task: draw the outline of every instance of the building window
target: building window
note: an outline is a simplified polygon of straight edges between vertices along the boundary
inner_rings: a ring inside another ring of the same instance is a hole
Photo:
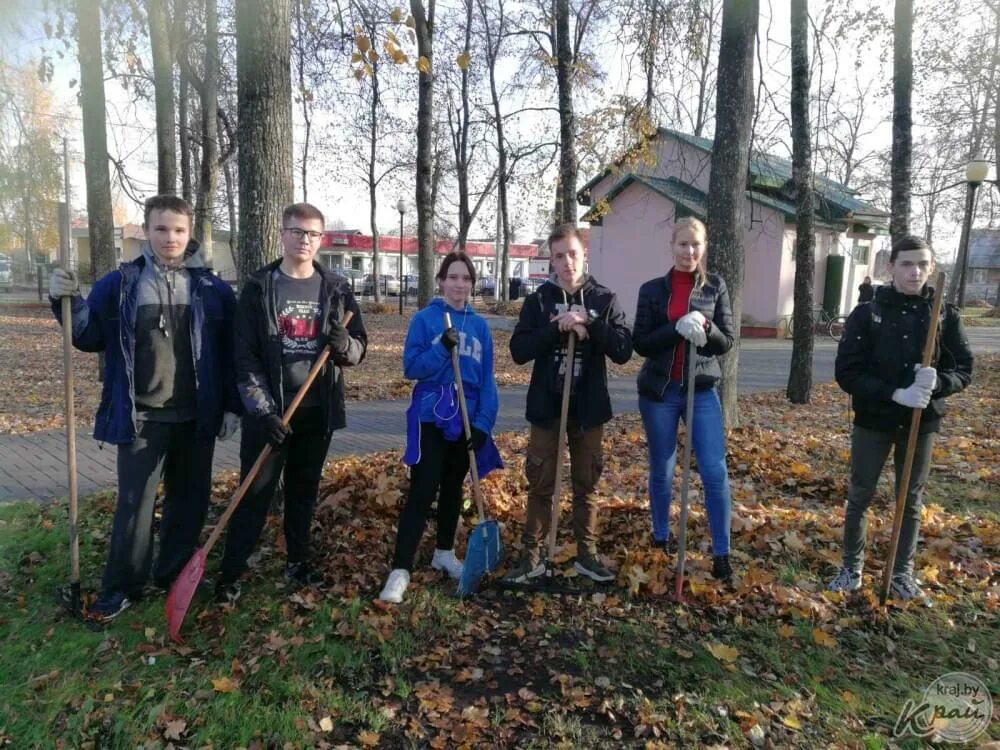
[[[870,255],[870,244],[867,242],[862,242],[856,240],[853,245],[852,250],[852,256],[855,264],[868,265]]]
[[[987,269],[974,269],[972,277],[972,283],[977,284],[985,284],[987,281]]]

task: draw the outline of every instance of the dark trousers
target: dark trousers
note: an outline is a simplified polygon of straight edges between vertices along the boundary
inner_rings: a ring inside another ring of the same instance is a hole
[[[290,426],[292,431],[266,461],[230,521],[221,568],[223,578],[236,578],[247,569],[247,560],[253,551],[265,524],[269,506],[280,476],[284,475],[284,525],[288,562],[301,563],[308,559],[311,525],[320,480],[331,438],[326,432],[320,408],[301,408],[293,416]],[[256,418],[248,416],[242,422],[240,454],[241,464],[241,478],[245,478],[268,441]]]
[[[578,551],[587,550],[595,553],[598,534],[598,505],[593,492],[603,470],[602,436],[603,425],[583,431],[576,419],[568,418],[567,437],[570,456],[572,493],[573,529]],[[558,442],[558,428],[548,429],[531,424],[525,466],[525,471],[529,486],[523,541],[526,549],[534,549],[549,532],[557,461],[562,461],[562,449]]]
[[[875,492],[880,474],[890,451],[893,450],[896,491],[893,496],[893,508],[904,464],[908,434],[881,432],[854,425],[852,435],[851,458],[851,474],[845,518],[843,566],[859,573],[863,567],[866,543],[867,511]],[[923,491],[929,472],[933,445],[934,433],[918,435],[914,456],[914,460],[904,508],[900,535],[893,573],[912,573],[921,516]]]
[[[158,585],[169,586],[190,558],[196,548],[208,506],[211,488],[212,463],[215,440],[198,436],[194,421],[176,423],[141,421],[137,423],[137,435],[132,443],[119,445],[117,452],[118,496],[109,549],[102,585],[105,592],[121,591],[133,596],[140,594],[150,575],[153,552],[153,522],[157,488],[162,478],[165,488],[159,535],[160,549],[153,576]]]
[[[430,507],[437,497],[437,548],[443,550],[453,549],[460,511],[463,481],[469,469],[469,458],[464,438],[452,442],[446,441],[442,431],[433,424],[421,423],[420,461],[411,468],[409,494],[400,518],[392,567],[411,570],[419,543],[424,531]]]

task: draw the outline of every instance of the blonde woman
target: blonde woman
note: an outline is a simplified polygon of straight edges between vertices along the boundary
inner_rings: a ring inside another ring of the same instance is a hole
[[[684,416],[688,388],[694,387],[693,449],[705,491],[705,502],[712,541],[713,577],[728,582],[733,578],[729,555],[730,517],[730,498],[721,407],[715,387],[722,373],[717,358],[728,351],[735,341],[729,296],[722,277],[705,272],[707,236],[704,224],[693,217],[676,220],[671,239],[672,268],[664,275],[648,281],[640,288],[633,332],[634,351],[646,358],[638,377],[639,407],[647,435],[649,464],[649,490],[653,544],[666,550],[669,534],[669,512],[676,457],[678,421]],[[687,382],[686,356],[696,356],[694,383]]]

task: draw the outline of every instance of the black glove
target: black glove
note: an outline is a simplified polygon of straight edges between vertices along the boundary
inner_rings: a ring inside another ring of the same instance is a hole
[[[444,331],[441,337],[441,342],[450,353],[459,343],[459,334],[453,326]]]
[[[285,439],[292,431],[289,426],[284,425],[280,417],[275,414],[267,414],[260,418],[260,424],[267,437],[268,441],[272,447],[277,448],[281,446]]]
[[[346,328],[338,321],[331,321],[329,331],[327,338],[327,343],[330,347],[333,354],[344,356],[347,354],[350,344],[350,335]]]
[[[467,448],[475,452],[482,448],[485,444],[488,436],[487,433],[477,428],[471,428],[471,436],[468,441]]]

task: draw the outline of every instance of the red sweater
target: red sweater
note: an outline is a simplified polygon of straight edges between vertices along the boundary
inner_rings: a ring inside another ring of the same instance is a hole
[[[695,272],[683,272],[674,267],[671,277],[671,287],[667,315],[669,322],[675,322],[688,313],[689,302],[695,281]],[[685,341],[682,339],[675,347],[674,357],[670,377],[671,381],[682,381],[684,368]]]

